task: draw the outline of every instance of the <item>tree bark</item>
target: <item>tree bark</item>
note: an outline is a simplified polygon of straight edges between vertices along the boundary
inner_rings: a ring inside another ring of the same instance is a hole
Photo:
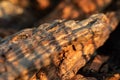
[[[37,28],[27,29],[21,31],[0,41],[0,80],[13,80],[17,79],[26,80],[31,78],[32,80],[36,79],[45,80],[68,80],[75,76],[78,70],[82,67],[83,67],[93,54],[96,49],[104,44],[104,43],[109,36],[109,35],[113,30],[117,26],[111,26],[111,24],[109,24],[109,19],[103,14],[96,14],[89,17],[89,18],[82,21],[66,20],[57,20],[52,23],[46,23],[41,25]],[[38,70],[40,71],[32,78],[30,77]]]

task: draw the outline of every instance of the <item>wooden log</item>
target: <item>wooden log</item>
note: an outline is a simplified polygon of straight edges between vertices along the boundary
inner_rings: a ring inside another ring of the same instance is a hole
[[[115,30],[116,27],[118,24],[120,19],[119,14],[120,15],[120,12],[119,11],[116,11],[116,12],[112,11],[112,12],[107,12],[106,15],[108,17],[109,20],[109,24],[112,28],[110,29],[112,31]],[[40,79],[43,80],[44,78],[40,78],[39,76],[41,76],[41,74],[40,74],[42,71],[37,72],[36,74],[31,78],[31,80],[36,80],[36,79]],[[77,74],[71,79],[70,80],[76,80],[76,79],[79,80],[79,79],[81,80],[81,79],[86,79],[80,76],[76,76],[80,74]],[[91,78],[87,78],[88,79],[91,80]],[[91,55],[94,56],[94,54]],[[96,66],[96,68],[99,68]],[[102,18],[101,18],[102,19]],[[95,53],[96,54],[96,53]],[[49,71],[48,71],[49,72]],[[92,79],[93,79],[93,78]]]
[[[110,26],[109,21],[109,19],[103,14],[97,14],[93,15],[89,18],[82,21],[78,21],[70,20],[69,21],[65,20],[57,20],[52,23],[46,23],[41,25],[37,28],[27,29],[21,31],[0,41],[0,80],[16,80],[14,79],[28,80],[31,78],[32,80],[36,79],[45,80],[66,80],[70,79],[75,76],[75,75],[80,68],[84,66],[87,61],[89,61],[90,58],[93,54],[96,49],[102,45],[103,45],[106,40],[111,32],[117,26]],[[30,77],[38,70],[40,71],[32,78]]]

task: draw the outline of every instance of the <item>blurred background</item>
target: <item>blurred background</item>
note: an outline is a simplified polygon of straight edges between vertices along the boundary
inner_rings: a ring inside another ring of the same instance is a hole
[[[27,28],[33,27],[37,27],[41,24],[46,22],[50,22],[57,19],[70,19],[81,20],[88,17],[89,16],[95,13],[102,12],[104,12],[105,9],[109,8],[108,6],[113,5],[115,5],[110,8],[110,10],[114,8],[116,9],[116,6],[120,4],[120,1],[118,0],[0,0],[0,37],[3,38],[16,32],[17,32],[22,29]]]

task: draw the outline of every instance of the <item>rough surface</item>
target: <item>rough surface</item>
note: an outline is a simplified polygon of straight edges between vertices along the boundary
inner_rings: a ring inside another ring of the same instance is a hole
[[[29,80],[34,73],[38,70],[39,70],[38,75],[37,73],[35,77],[36,79],[49,80],[65,80],[70,79],[75,76],[75,75],[80,68],[85,65],[85,64],[90,58],[93,54],[95,50],[99,47],[104,44],[105,41],[108,37],[113,28],[114,27],[109,25],[109,21],[105,15],[103,14],[95,14],[89,18],[82,21],[78,21],[70,20],[69,21],[63,20],[57,20],[52,23],[46,23],[39,26],[38,28],[28,29],[23,30],[5,39],[0,41],[0,75],[0,80],[6,80],[10,79],[11,80],[19,79],[24,80]]]

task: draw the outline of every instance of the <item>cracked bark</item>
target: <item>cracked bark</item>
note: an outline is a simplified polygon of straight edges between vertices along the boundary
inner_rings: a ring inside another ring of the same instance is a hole
[[[25,80],[29,79],[34,80],[34,79],[47,80],[66,80],[70,79],[75,76],[78,70],[82,67],[83,67],[93,54],[96,49],[102,45],[103,45],[106,40],[109,36],[109,35],[116,26],[111,26],[109,23],[109,19],[103,14],[96,14],[89,17],[89,18],[82,21],[66,20],[57,20],[52,23],[46,23],[41,25],[37,28],[27,29],[21,31],[0,41],[0,80],[6,80],[11,79],[13,80],[18,79]],[[37,71],[39,72],[31,78],[31,76]]]

